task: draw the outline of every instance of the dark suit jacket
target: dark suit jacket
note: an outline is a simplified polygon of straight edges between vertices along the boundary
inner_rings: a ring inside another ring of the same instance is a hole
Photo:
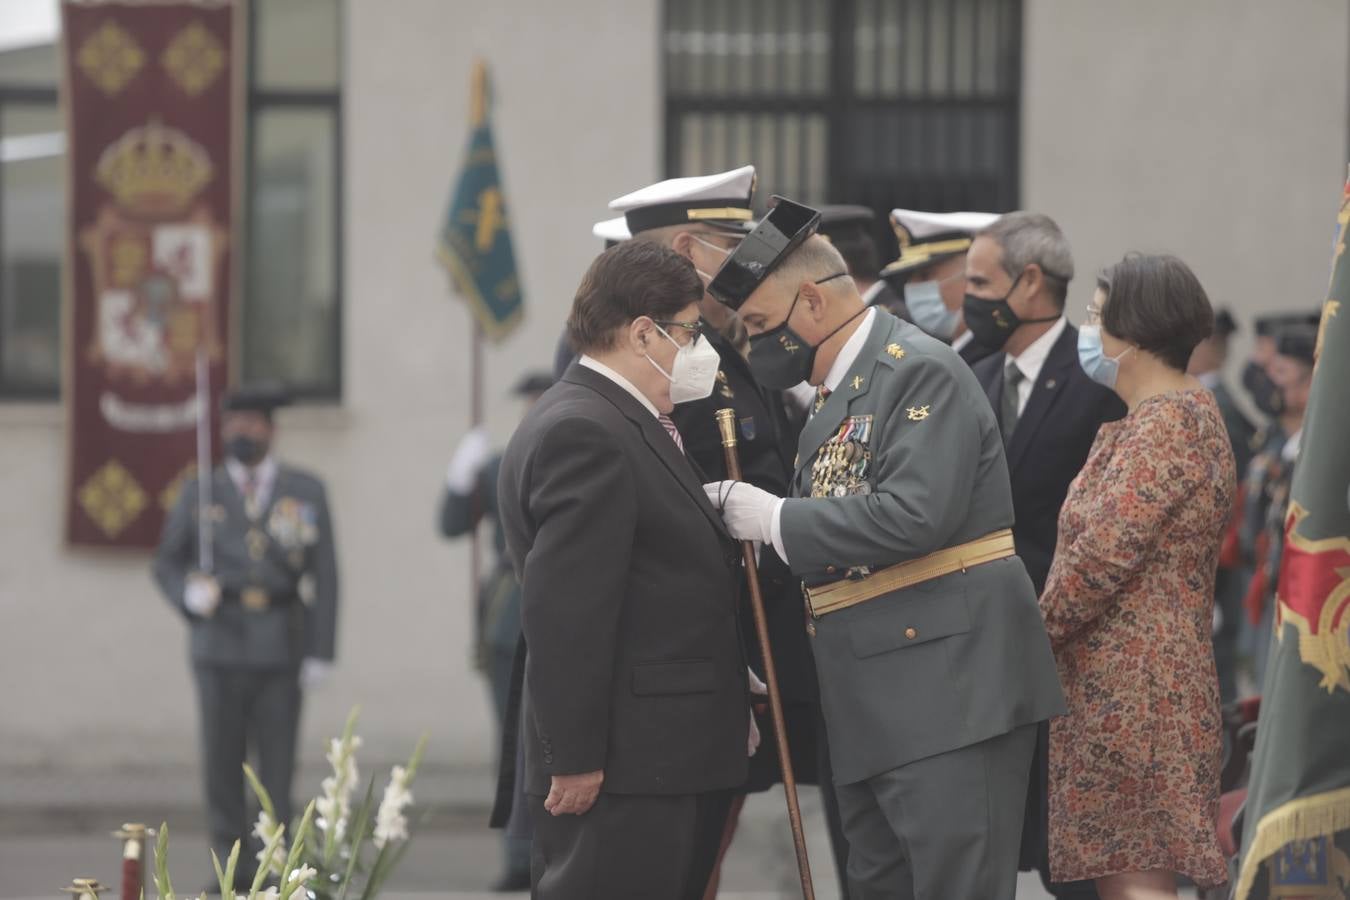
[[[1007,448],[1015,515],[1014,536],[1018,555],[1022,558],[1038,595],[1043,591],[1056,545],[1059,513],[1071,482],[1083,466],[1101,423],[1123,417],[1127,409],[1115,393],[1092,381],[1081,369],[1077,352],[1077,329],[1070,323],[1051,348]],[[974,364],[972,368],[992,403],[996,417],[1001,415],[1006,354],[1000,351]]]
[[[524,642],[523,740],[528,793],[546,794],[552,775],[605,770],[604,792],[631,794],[684,794],[737,787],[745,779],[749,696],[736,612],[739,554],[690,465],[655,417],[637,400],[606,377],[577,364],[532,407],[508,445],[501,467],[498,504],[510,557],[521,580]]]
[[[1221,380],[1214,389],[1213,393],[1228,432],[1234,456],[1239,483],[1245,475],[1247,467],[1253,455],[1252,443],[1256,430],[1250,421],[1240,409],[1226,385]]]
[[[978,363],[996,354],[1002,356],[1001,351],[995,351],[975,340],[970,340],[958,350],[959,356],[969,365],[973,367]]]

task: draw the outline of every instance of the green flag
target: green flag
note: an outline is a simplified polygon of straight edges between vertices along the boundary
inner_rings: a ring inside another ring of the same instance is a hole
[[[1285,527],[1285,540],[1278,581],[1275,633],[1265,681],[1251,779],[1246,804],[1237,900],[1318,900],[1350,897],[1350,496],[1350,406],[1346,406],[1350,375],[1350,185],[1347,181],[1337,221],[1330,286],[1322,315],[1311,397],[1304,423]]]
[[[470,139],[457,186],[439,235],[437,256],[447,269],[458,292],[466,298],[483,333],[493,340],[501,340],[518,325],[523,313],[523,301],[510,237],[506,203],[490,128],[485,66],[481,62],[474,65]]]

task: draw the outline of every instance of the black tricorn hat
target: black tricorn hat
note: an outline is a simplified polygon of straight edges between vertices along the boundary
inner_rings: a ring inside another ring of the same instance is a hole
[[[779,264],[819,228],[822,213],[815,209],[776,195],[770,200],[772,208],[728,257],[709,285],[708,292],[720,302],[734,310],[739,309],[749,297]]]
[[[227,412],[258,412],[270,418],[276,409],[289,405],[292,399],[285,387],[277,383],[259,383],[261,384],[244,385],[226,393],[221,400],[221,410]]]

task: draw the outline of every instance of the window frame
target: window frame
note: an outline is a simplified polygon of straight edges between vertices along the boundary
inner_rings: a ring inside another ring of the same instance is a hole
[[[10,84],[0,86],[0,133],[3,133],[3,121],[7,110],[12,106],[48,107],[59,116],[61,111],[58,88],[39,85]],[[0,402],[52,402],[60,399],[61,382],[64,371],[64,359],[58,359],[58,382],[52,387],[29,384],[16,384],[4,378],[3,355],[5,351],[4,341],[0,339]],[[58,348],[66,326],[63,313],[58,313]],[[0,215],[0,249],[4,246],[4,220]],[[0,176],[0,210],[4,203],[4,179]],[[3,337],[4,321],[0,316],[0,337]],[[59,262],[64,267],[64,253]],[[62,291],[64,291],[64,272],[62,278]],[[0,294],[4,286],[0,285]]]
[[[332,167],[334,215],[333,229],[334,342],[334,383],[330,385],[287,383],[287,390],[295,400],[316,405],[338,405],[343,401],[345,380],[345,266],[344,125],[343,92],[346,68],[346,0],[336,0],[338,21],[337,85],[329,89],[260,87],[257,82],[259,58],[258,25],[261,19],[258,10],[259,0],[248,0],[248,42],[244,176],[244,193],[241,204],[242,230],[249,227],[254,215],[254,180],[258,130],[255,124],[260,113],[268,110],[293,109],[323,112],[331,117],[334,130]],[[237,342],[233,348],[239,380],[249,380],[247,349],[243,343],[248,302],[245,294],[250,281],[250,271],[245,267],[239,272],[243,282],[236,287],[238,307],[234,314],[234,328]]]
[[[1000,150],[1000,171],[1007,179],[999,188],[999,207],[1009,210],[1018,209],[1022,185],[1021,160],[1025,0],[1010,0],[1006,40],[1013,49],[1007,72],[1001,73],[1005,86],[994,95],[963,95],[931,89],[927,50],[923,70],[923,92],[919,95],[892,97],[860,93],[855,84],[855,29],[860,11],[858,0],[829,0],[827,16],[830,47],[827,84],[823,93],[796,92],[727,94],[719,96],[671,93],[670,54],[661,53],[662,96],[664,105],[663,168],[668,178],[690,173],[680,173],[681,117],[693,113],[729,114],[783,114],[823,116],[826,126],[825,190],[828,203],[860,203],[876,210],[878,236],[893,248],[895,240],[888,223],[891,206],[881,209],[875,200],[865,196],[846,167],[850,127],[861,110],[953,109],[1001,109],[1007,118],[1008,144]],[[933,16],[942,14],[943,0],[894,0],[905,10],[919,3],[926,29]],[[672,16],[671,5],[689,0],[662,0],[661,45],[665,49]],[[783,171],[782,121],[775,121],[774,170]],[[947,28],[949,84],[955,71],[955,31]],[[798,153],[796,183],[805,183],[809,167],[805,151]],[[941,201],[922,206],[950,212],[954,205]],[[756,205],[762,209],[768,196],[756,197]],[[874,9],[878,15],[883,0],[875,0]],[[781,58],[776,64],[781,77],[783,71]],[[880,70],[881,53],[873,64]]]

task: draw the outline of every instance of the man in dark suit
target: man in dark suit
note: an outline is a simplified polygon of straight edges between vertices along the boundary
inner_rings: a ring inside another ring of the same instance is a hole
[[[1093,382],[1082,370],[1077,353],[1078,332],[1065,315],[1067,289],[1074,272],[1070,247],[1057,225],[1047,216],[1025,212],[1005,214],[977,234],[965,260],[970,302],[985,304],[1000,315],[972,317],[978,321],[1009,321],[1014,325],[1000,333],[1001,347],[993,340],[983,341],[995,351],[972,366],[993,407],[1004,441],[1011,482],[1015,521],[1013,527],[1015,545],[1038,595],[1043,591],[1056,546],[1059,514],[1070,484],[1084,464],[1101,423],[1123,417],[1126,408],[1113,392]],[[1023,832],[1022,868],[1038,868],[1051,891],[1059,897],[1088,898],[1097,896],[1091,882],[1050,886],[1048,882],[1044,776],[1047,736],[1042,728],[1028,792],[1028,813]]]
[[[522,585],[523,652],[517,655],[518,677],[522,675],[526,794],[534,829],[533,890],[535,898],[700,898],[714,859],[695,840],[710,822],[724,821],[732,790],[744,781],[752,738],[746,668],[736,612],[740,557],[683,452],[680,434],[669,417],[676,399],[698,399],[714,390],[717,357],[699,337],[698,303],[704,287],[688,260],[652,242],[628,241],[601,253],[582,280],[569,319],[570,336],[582,356],[526,416],[506,449],[499,477],[499,510],[509,554]]]

